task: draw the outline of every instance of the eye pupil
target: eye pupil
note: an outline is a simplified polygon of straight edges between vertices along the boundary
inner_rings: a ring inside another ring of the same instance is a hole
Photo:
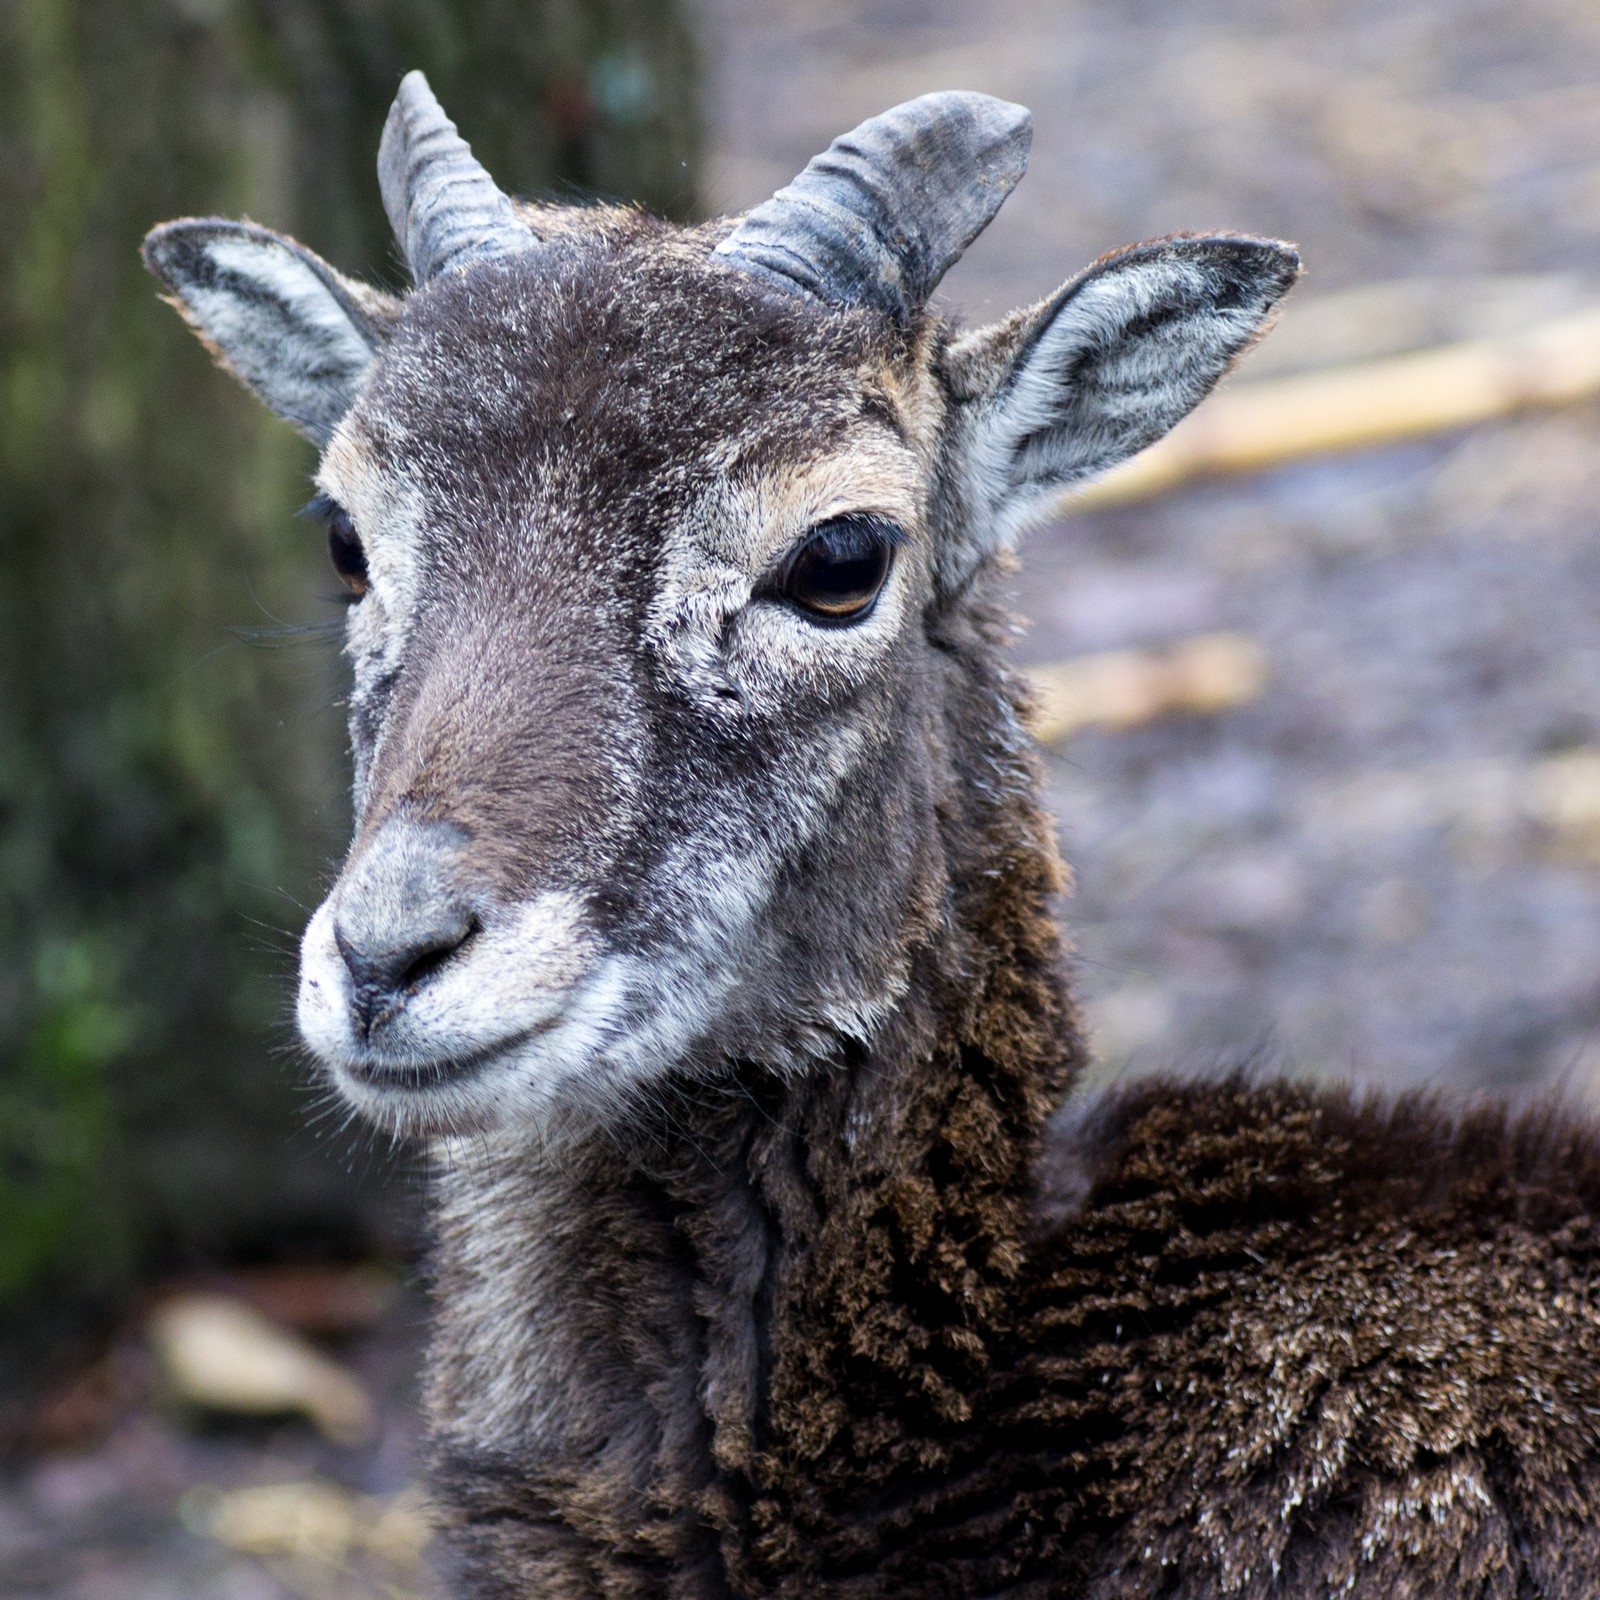
[[[328,528],[329,552],[333,567],[344,585],[356,596],[364,595],[368,586],[368,572],[365,553],[349,515],[341,509],[336,509],[329,515]]]
[[[888,576],[895,547],[902,535],[893,525],[871,517],[842,517],[819,525],[794,552],[779,577],[779,593],[818,621],[837,623],[858,619],[869,612]]]

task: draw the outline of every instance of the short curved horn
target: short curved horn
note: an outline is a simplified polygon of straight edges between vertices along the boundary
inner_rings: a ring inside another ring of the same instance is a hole
[[[1026,108],[974,92],[943,92],[922,96],[865,122],[817,156],[793,182],[749,213],[713,254],[728,264],[835,305],[877,305],[903,327],[908,325],[950,267],[989,222],[1025,172],[1032,122]]]
[[[509,198],[498,189],[441,107],[420,70],[404,76],[385,123],[377,162],[383,204],[416,284],[422,284],[450,267],[531,248],[539,242],[532,230],[519,220]]]

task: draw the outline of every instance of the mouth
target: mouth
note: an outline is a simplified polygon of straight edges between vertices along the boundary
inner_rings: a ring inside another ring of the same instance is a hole
[[[531,1039],[548,1032],[559,1024],[560,1017],[553,1017],[477,1049],[434,1061],[390,1063],[379,1060],[347,1060],[340,1063],[340,1071],[369,1091],[379,1093],[420,1094],[467,1085],[480,1078],[497,1062],[510,1056]]]

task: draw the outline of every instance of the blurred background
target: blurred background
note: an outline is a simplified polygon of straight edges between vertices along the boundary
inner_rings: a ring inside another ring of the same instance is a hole
[[[349,272],[399,282],[372,171],[379,127],[401,71],[419,64],[501,184],[524,193],[621,195],[681,217],[751,205],[858,119],[933,87],[976,87],[1034,108],[1032,173],[941,293],[953,315],[986,320],[1040,296],[1108,247],[1183,228],[1239,228],[1298,240],[1309,270],[1279,328],[1164,460],[1031,537],[1017,579],[1021,659],[1038,673],[1047,711],[1051,797],[1078,883],[1067,908],[1101,1074],[1263,1057],[1300,1074],[1600,1097],[1600,411],[1600,22],[1589,0],[994,1],[875,0],[15,0],[0,9],[0,947],[0,1597],[428,1594],[413,1456],[418,1182],[402,1160],[345,1126],[308,1081],[290,1032],[294,942],[348,828],[333,579],[300,506],[312,453],[213,370],[137,264],[146,227],[182,213],[245,214],[299,236]]]

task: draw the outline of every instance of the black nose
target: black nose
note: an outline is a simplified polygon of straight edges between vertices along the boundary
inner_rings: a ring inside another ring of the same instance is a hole
[[[363,1038],[400,1008],[478,929],[478,915],[462,878],[466,834],[453,824],[400,821],[387,822],[346,870],[335,896],[334,939],[352,979],[351,1012]]]

